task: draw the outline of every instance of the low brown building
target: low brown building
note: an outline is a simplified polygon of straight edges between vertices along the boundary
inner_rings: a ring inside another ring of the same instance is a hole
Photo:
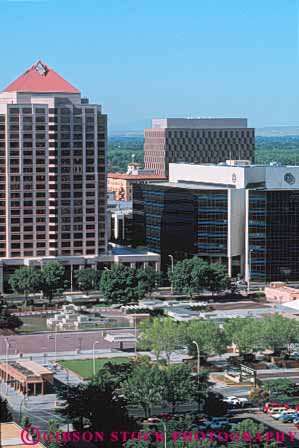
[[[0,362],[0,379],[5,382],[7,382],[18,392],[28,395],[32,394],[34,395],[41,394],[45,394],[48,386],[54,382],[54,374],[48,369],[33,361],[25,360],[24,361],[4,362]]]

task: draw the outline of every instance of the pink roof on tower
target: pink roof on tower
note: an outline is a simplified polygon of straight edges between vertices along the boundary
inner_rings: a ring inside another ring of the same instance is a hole
[[[5,92],[30,92],[35,93],[39,92],[44,93],[79,93],[81,92],[63,78],[56,72],[41,61],[39,61],[21,75],[3,90]]]

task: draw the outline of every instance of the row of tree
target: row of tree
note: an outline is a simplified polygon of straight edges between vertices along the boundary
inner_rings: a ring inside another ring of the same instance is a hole
[[[137,269],[122,264],[118,264],[109,269],[104,270],[101,275],[93,268],[80,269],[75,271],[74,278],[76,286],[87,293],[93,289],[100,289],[107,302],[124,304],[142,299],[147,294],[152,292],[154,288],[160,285],[161,274],[150,267],[143,269]],[[207,289],[212,293],[222,291],[230,288],[230,281],[222,264],[210,264],[199,258],[195,257],[175,263],[173,271],[169,270],[168,275],[174,289],[192,297]],[[54,261],[46,264],[40,268],[28,267],[20,267],[9,277],[9,285],[16,292],[24,295],[26,304],[30,293],[42,292],[44,298],[50,301],[55,297],[70,287],[70,282],[65,280],[65,267],[59,263]]]
[[[195,355],[196,347],[193,341],[197,342],[200,348],[202,354],[208,355],[225,353],[228,346],[235,344],[240,353],[253,353],[265,349],[271,349],[275,352],[291,343],[297,342],[299,337],[299,323],[295,320],[289,319],[277,314],[257,319],[251,317],[245,318],[235,318],[229,319],[223,324],[222,329],[216,322],[205,320],[194,320],[188,323],[182,322],[176,322],[169,318],[155,318],[142,322],[140,330],[141,332],[139,339],[138,345],[140,349],[153,351],[158,359],[163,355],[169,363],[171,353],[180,348],[187,346],[191,354]]]
[[[115,265],[109,270],[105,270],[100,277],[98,271],[92,268],[78,269],[74,274],[76,285],[80,290],[88,292],[93,289],[100,289],[108,302],[113,303],[126,303],[143,298],[145,294],[151,292],[158,283],[161,275],[149,267],[142,269],[136,269],[121,264]],[[48,263],[40,268],[26,267],[19,268],[9,277],[9,283],[12,289],[16,292],[24,295],[25,301],[27,303],[29,294],[42,292],[44,298],[50,301],[57,295],[60,295],[71,286],[65,278],[65,268],[59,263],[54,261]]]

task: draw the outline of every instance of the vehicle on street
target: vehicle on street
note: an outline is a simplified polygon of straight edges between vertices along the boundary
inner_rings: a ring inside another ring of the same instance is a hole
[[[223,400],[223,402],[227,403],[229,405],[238,407],[242,407],[246,404],[247,404],[249,400],[247,398],[243,397],[229,396],[230,397],[225,397]]]
[[[288,415],[297,415],[297,411],[294,409],[287,409],[285,410],[284,410],[280,412],[273,414],[272,413],[272,417],[276,420],[278,420],[282,417]]]
[[[283,405],[278,403],[268,402],[263,406],[263,412],[268,413],[266,412],[270,412],[273,408],[285,407],[286,409],[290,406],[286,405]]]
[[[299,417],[297,412],[296,412],[292,414],[285,414],[281,416],[278,420],[283,423],[292,423],[299,418]]]

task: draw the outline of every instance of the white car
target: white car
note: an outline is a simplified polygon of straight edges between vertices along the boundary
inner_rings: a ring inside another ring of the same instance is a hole
[[[231,396],[223,399],[223,401],[229,404],[231,404],[235,406],[244,406],[247,402],[248,404],[248,399],[244,397],[241,397]]]

